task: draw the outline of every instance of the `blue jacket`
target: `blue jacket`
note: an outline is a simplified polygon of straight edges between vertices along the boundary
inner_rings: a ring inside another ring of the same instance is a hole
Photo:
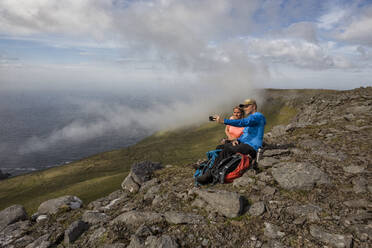
[[[243,131],[243,134],[237,139],[242,143],[244,143],[249,145],[257,151],[259,147],[263,146],[262,145],[264,132],[264,127],[266,123],[266,120],[263,114],[259,112],[254,112],[256,113],[252,114],[245,118],[236,120],[226,119],[224,119],[224,124],[239,127],[245,127]]]

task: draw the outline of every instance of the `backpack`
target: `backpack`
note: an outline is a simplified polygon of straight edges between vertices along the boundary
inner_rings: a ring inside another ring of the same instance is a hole
[[[222,149],[218,149],[209,151],[206,153],[208,161],[207,159],[207,161],[200,164],[198,169],[195,172],[193,178],[194,176],[195,181],[195,185],[198,186],[200,184],[195,180],[199,177],[205,174],[206,171],[210,169],[213,165],[215,160],[218,156]]]
[[[234,179],[241,177],[244,173],[249,167],[251,163],[250,162],[250,156],[238,153],[231,156],[220,161],[220,163],[214,166],[211,171],[212,172],[213,180],[213,184],[218,183],[229,183],[233,182]]]
[[[213,179],[212,184],[221,183],[231,183],[235,179],[242,176],[245,171],[249,168],[250,164],[250,156],[238,153],[226,158],[222,159],[218,164],[214,165],[215,160],[219,154],[223,150],[219,149],[218,150],[214,150],[207,152],[208,161],[205,162],[199,165],[199,170],[198,168],[194,174],[195,184],[197,186],[201,185],[197,182],[197,178],[205,174],[210,169]]]

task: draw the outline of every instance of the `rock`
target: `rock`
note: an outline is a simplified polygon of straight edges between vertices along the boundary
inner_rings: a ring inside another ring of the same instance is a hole
[[[145,162],[134,163],[136,164],[132,165],[131,172],[133,180],[138,184],[141,185],[145,182],[150,180],[155,170],[158,170],[163,168],[161,164],[159,163],[155,163],[148,161],[143,161]]]
[[[276,191],[276,188],[268,186],[266,186],[262,191],[263,194],[269,196],[274,195]]]
[[[274,149],[270,150],[265,150],[264,153],[264,157],[269,157],[280,156],[289,155],[290,153],[291,152],[287,149]]]
[[[259,161],[259,167],[262,168],[267,168],[271,167],[276,164],[279,163],[280,160],[276,159],[272,157],[264,157],[263,159]]]
[[[78,239],[82,233],[86,231],[89,227],[89,226],[87,223],[80,220],[74,222],[66,229],[64,237],[64,242],[67,246],[68,245],[72,243]]]
[[[209,240],[207,239],[203,239],[202,244],[203,248],[204,247],[208,246],[209,242]]]
[[[0,230],[1,230],[6,227],[6,226],[19,221],[28,219],[28,216],[23,206],[21,205],[13,205],[5,209],[0,212]]]
[[[372,206],[372,204],[370,204],[367,200],[363,199],[359,199],[357,200],[351,200],[343,202],[343,204],[347,206],[347,207],[354,208],[367,208]]]
[[[254,183],[256,181],[250,177],[246,176],[243,175],[242,177],[238,178],[233,181],[233,186],[236,187],[245,187],[249,185]]]
[[[82,219],[83,221],[92,225],[99,224],[103,224],[107,222],[108,222],[109,218],[105,213],[101,213],[97,211],[91,211],[87,210],[89,211],[85,211],[82,217]]]
[[[12,224],[8,225],[0,231],[0,247],[8,247],[9,244],[22,237],[27,233],[31,225],[30,221],[26,220],[27,221],[19,221]]]
[[[324,145],[321,141],[310,139],[306,139],[308,140],[302,140],[298,145],[303,148],[311,150],[316,149],[323,148],[324,146]]]
[[[318,206],[311,204],[307,204],[305,205],[288,207],[287,210],[287,212],[298,217],[299,216],[306,216],[309,214],[316,212],[316,213],[320,213],[322,210],[322,208]]]
[[[258,216],[262,215],[265,211],[265,204],[261,201],[253,204],[252,205],[249,209],[249,214],[253,216]]]
[[[145,223],[148,224],[153,224],[161,222],[165,219],[163,217],[161,214],[153,212],[142,212],[134,210],[127,212],[120,215],[114,219],[111,223],[111,224],[122,223],[128,224],[134,226],[139,226]]]
[[[277,125],[273,127],[271,131],[271,133],[270,131],[272,137],[276,137],[286,134],[286,130],[287,126],[285,125]]]
[[[112,209],[114,209],[114,208],[122,203],[126,202],[128,200],[127,196],[125,196],[115,199],[113,199],[113,200],[109,202],[110,203],[106,205],[99,209],[100,210],[106,212]]]
[[[272,168],[271,172],[274,178],[279,184],[282,188],[290,190],[310,190],[316,185],[330,184],[330,180],[326,174],[316,167],[308,163],[281,163]]]
[[[175,240],[175,239],[167,235],[162,235],[162,236],[158,238],[155,236],[150,236],[146,239],[145,243],[146,247],[151,248],[175,248],[179,247],[179,246]]]
[[[267,183],[271,181],[272,179],[271,174],[270,176],[267,172],[264,172],[257,174],[256,178],[261,181]]]
[[[48,219],[48,216],[46,215],[40,215],[36,218],[36,222],[39,223]]]
[[[322,210],[323,209],[318,206],[311,204],[305,204],[307,205],[287,207],[287,211],[288,213],[293,215],[297,217],[306,217],[309,222],[314,222],[319,220],[318,214],[322,211]],[[298,221],[303,221],[299,219],[298,219]]]
[[[51,235],[48,234],[44,235],[40,237],[30,244],[25,247],[26,248],[47,248],[51,246],[51,242],[48,240],[50,236]]]
[[[132,235],[131,238],[130,244],[125,248],[141,248],[145,247],[144,244],[143,240],[142,242],[140,238],[135,235]]]
[[[156,195],[153,200],[152,203],[153,207],[154,206],[161,204],[161,203],[163,200],[163,198],[161,196],[157,195]]]
[[[372,220],[372,212],[368,212],[368,210],[366,211],[358,211],[358,213],[356,214],[352,214],[346,217],[342,220],[343,225],[345,226],[349,226],[352,224],[356,224],[365,223],[371,220]]]
[[[144,224],[145,225],[141,225],[137,230],[136,229],[135,236],[140,237],[147,237],[153,235],[154,235],[154,233],[151,228],[150,228]]]
[[[172,212],[168,212],[164,213],[164,216],[167,222],[171,224],[198,224],[202,222],[203,221],[203,217],[199,215],[195,214],[189,214],[177,212],[170,211]]]
[[[21,237],[13,242],[12,245],[14,247],[26,247],[30,244],[31,244],[36,240],[31,236],[26,234],[26,235]],[[46,248],[45,244],[41,245],[43,246],[35,246],[35,248],[38,247],[44,247]]]
[[[279,227],[270,223],[266,222],[264,224],[265,226],[264,231],[264,235],[269,238],[271,239],[280,238],[285,236],[285,233],[280,231]]]
[[[67,196],[58,197],[60,198],[51,199],[40,204],[38,211],[41,214],[55,214],[62,208],[67,208],[67,210],[76,209],[81,207],[83,202],[77,197],[75,196],[65,195]]]
[[[368,182],[364,177],[358,177],[360,178],[355,178],[352,180],[353,184],[353,188],[354,192],[358,194],[359,193],[363,193],[367,192],[367,188]]]
[[[140,185],[136,183],[132,177],[132,173],[129,173],[129,174],[124,180],[121,185],[121,186],[123,190],[126,190],[132,193],[137,193],[139,191],[140,187]]]
[[[349,131],[355,132],[359,132],[360,130],[361,129],[357,126],[353,125],[345,125],[345,129]]]
[[[144,196],[144,200],[153,200],[160,190],[160,185],[157,185],[153,186],[148,190]]]
[[[210,207],[226,217],[233,218],[241,215],[244,209],[244,205],[245,199],[240,195],[234,192],[231,192],[219,190],[214,191],[210,190],[201,190],[199,189],[194,192],[207,203]]]
[[[355,119],[355,116],[351,113],[349,114],[347,114],[343,116],[344,119],[348,121],[351,121]]]
[[[105,248],[126,248],[126,245],[122,243],[115,243],[113,244],[106,244],[101,247]]]
[[[278,241],[274,240],[270,240],[268,243],[268,248],[284,248],[287,246],[285,246],[281,243]]]
[[[325,243],[333,246],[339,248],[347,248],[351,247],[352,243],[352,236],[350,235],[342,235],[329,233],[320,227],[315,225],[311,225],[313,226],[310,226],[310,234],[315,238]]]
[[[154,178],[146,182],[141,186],[140,191],[143,192],[154,186],[159,184],[160,182],[161,181],[157,178]]]
[[[90,243],[95,243],[100,239],[101,239],[106,232],[107,231],[106,228],[102,227],[101,227],[97,229],[90,235],[89,240]]]
[[[207,204],[206,202],[198,198],[194,200],[191,204],[191,206],[201,208],[205,208]]]
[[[362,173],[364,170],[364,168],[360,166],[346,166],[348,167],[343,167],[343,170],[348,173],[355,174]]]
[[[357,237],[361,240],[363,241],[367,241],[368,239],[368,238],[372,237],[372,226],[370,225],[357,224],[355,225],[349,227],[351,228],[349,228],[354,234]]]
[[[353,106],[355,107],[350,107],[346,109],[346,113],[352,113],[357,115],[369,113],[371,112],[371,108],[372,108],[371,106]]]

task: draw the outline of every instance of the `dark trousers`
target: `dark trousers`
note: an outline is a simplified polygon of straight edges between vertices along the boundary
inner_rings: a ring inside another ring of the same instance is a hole
[[[244,143],[240,143],[234,146],[230,143],[225,143],[227,144],[217,146],[216,149],[222,149],[215,161],[213,166],[217,165],[220,161],[231,156],[236,153],[241,153],[246,155],[250,155],[252,159],[256,159],[257,152],[249,145]],[[212,177],[211,170],[209,170],[203,175],[196,179],[200,184],[204,184],[211,183],[213,178]]]

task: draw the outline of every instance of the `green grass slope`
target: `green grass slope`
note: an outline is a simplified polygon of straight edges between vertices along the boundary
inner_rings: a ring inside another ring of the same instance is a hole
[[[77,196],[87,203],[120,188],[121,183],[128,173],[132,164],[139,161],[148,160],[160,162],[164,164],[184,165],[194,162],[200,158],[205,158],[206,151],[213,149],[224,135],[224,126],[214,123],[207,123],[197,126],[157,133],[130,147],[103,153],[80,160],[70,164],[12,178],[0,182],[0,210],[14,204],[22,204],[30,214],[36,211],[40,203],[49,199],[68,194]],[[296,113],[295,109],[287,106],[281,101],[274,101],[261,109],[267,118],[266,130],[270,130],[272,126],[288,122]]]

